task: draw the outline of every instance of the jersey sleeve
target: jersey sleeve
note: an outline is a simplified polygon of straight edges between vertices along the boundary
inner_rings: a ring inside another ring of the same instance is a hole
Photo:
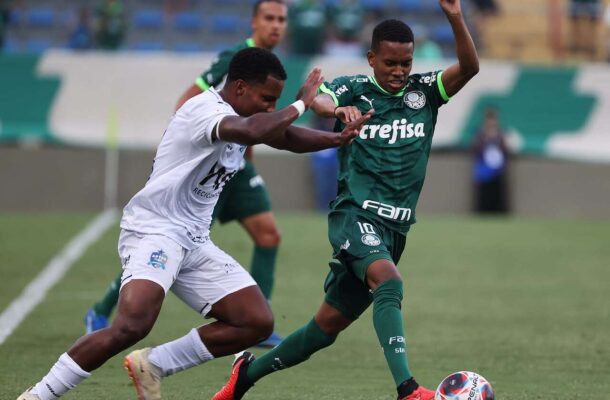
[[[195,83],[203,92],[213,86],[218,86],[224,79],[228,71],[230,61],[235,52],[231,50],[225,50],[219,54],[217,58],[212,62],[211,66],[196,79]]]
[[[203,146],[212,144],[212,133],[222,119],[227,116],[232,115],[237,115],[233,109],[223,103],[217,102],[214,103],[206,102],[197,105],[192,111],[193,119],[193,131],[191,139],[193,143]]]
[[[442,80],[442,75],[443,71],[434,71],[413,76],[417,79],[419,88],[423,91],[430,102],[437,109],[448,102],[451,98],[446,93]]]
[[[339,77],[331,82],[324,82],[319,88],[318,93],[325,93],[331,96],[336,106],[347,106],[352,104],[353,95],[353,86],[350,77],[343,77]]]

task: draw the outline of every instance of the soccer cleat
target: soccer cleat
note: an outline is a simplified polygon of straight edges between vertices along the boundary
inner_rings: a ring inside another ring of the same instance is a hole
[[[93,309],[89,309],[86,314],[84,318],[86,333],[89,334],[93,332],[108,327],[108,319],[106,316],[97,314]]]
[[[281,343],[283,339],[280,335],[275,332],[273,332],[268,338],[261,342],[256,345],[256,347],[267,348],[273,348],[277,346]]]
[[[248,365],[255,359],[254,355],[246,351],[239,357],[235,359],[228,382],[213,396],[212,400],[240,400],[243,396],[253,385],[247,378],[247,371]]]
[[[427,389],[420,385],[417,389],[407,396],[402,398],[397,399],[399,400],[434,400],[435,395],[435,391]]]
[[[151,348],[145,348],[140,350],[136,350],[127,355],[124,360],[124,367],[127,371],[130,378],[135,386],[138,400],[161,400],[161,370],[148,361]]]
[[[40,397],[37,395],[29,393],[29,391],[33,388],[31,387],[29,388],[16,399],[19,400],[40,400]]]

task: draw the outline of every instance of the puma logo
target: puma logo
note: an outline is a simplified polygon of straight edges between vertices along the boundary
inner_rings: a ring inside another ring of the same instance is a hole
[[[368,99],[366,96],[362,95],[360,97],[361,100],[365,101],[369,104],[371,109],[373,109],[373,104],[372,104],[374,100],[375,99]]]

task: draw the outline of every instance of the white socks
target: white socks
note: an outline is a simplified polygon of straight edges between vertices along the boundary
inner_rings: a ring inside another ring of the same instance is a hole
[[[149,362],[161,369],[163,376],[167,376],[203,363],[214,358],[201,340],[196,329],[192,329],[186,336],[152,349],[149,356]],[[64,352],[45,377],[31,389],[30,393],[38,395],[41,400],[55,400],[76,386],[91,375],[80,367],[68,354]]]
[[[173,374],[203,363],[214,358],[200,338],[197,331],[194,327],[186,336],[153,348],[149,355],[149,361],[154,365],[160,368],[163,376],[168,376]]]
[[[61,396],[73,388],[92,374],[85,371],[66,353],[63,353],[45,377],[33,387],[30,393],[38,395],[41,400],[54,400]]]

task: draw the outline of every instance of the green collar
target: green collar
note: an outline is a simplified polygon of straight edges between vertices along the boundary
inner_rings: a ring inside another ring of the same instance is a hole
[[[248,38],[247,40],[246,38],[246,43],[247,47],[256,47],[255,43],[253,39],[254,38]]]
[[[406,87],[407,86],[397,93],[391,93],[386,90],[379,85],[374,76],[368,76],[369,80],[375,85],[384,93],[391,96],[395,96],[398,97],[403,95]]]

